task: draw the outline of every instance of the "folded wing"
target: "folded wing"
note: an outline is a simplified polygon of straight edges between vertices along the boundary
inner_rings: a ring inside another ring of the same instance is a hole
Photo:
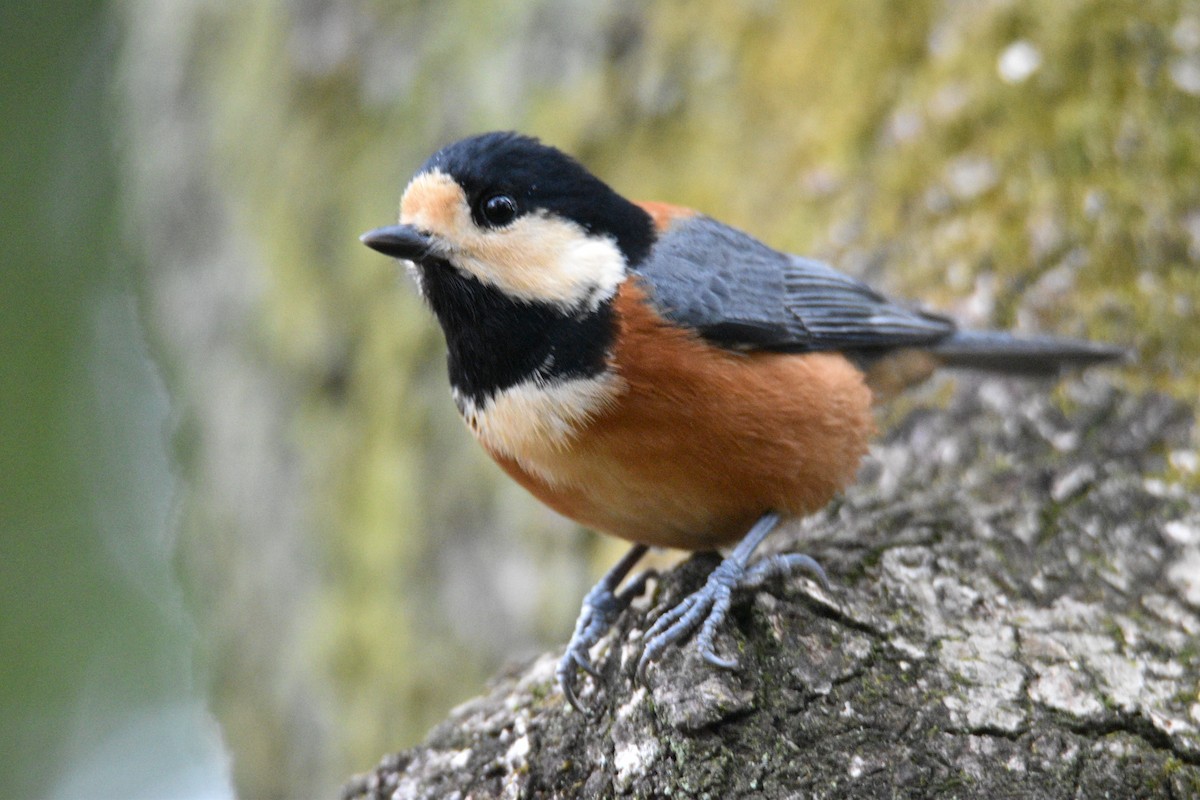
[[[692,328],[715,344],[736,349],[763,349],[794,352],[831,350],[860,351],[865,356],[899,347],[931,346],[955,332],[953,321],[894,303],[861,282],[817,261],[778,252],[740,231],[702,215],[677,221],[659,239],[648,258],[636,268],[660,312],[670,321]]]

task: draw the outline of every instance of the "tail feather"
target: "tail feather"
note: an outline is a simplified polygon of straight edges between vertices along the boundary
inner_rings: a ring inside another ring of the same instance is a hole
[[[929,352],[945,366],[962,367],[1022,375],[1055,375],[1066,369],[1079,369],[1097,364],[1125,360],[1128,356],[1128,351],[1115,346],[1082,340],[1047,336],[1018,337],[1004,332],[988,331],[958,331],[929,348]]]

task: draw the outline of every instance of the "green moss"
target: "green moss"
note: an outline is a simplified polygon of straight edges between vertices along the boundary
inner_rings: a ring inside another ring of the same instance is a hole
[[[1139,357],[1122,375],[1132,385],[1200,397],[1199,244],[1188,228],[1200,208],[1200,99],[1176,87],[1169,70],[1180,55],[1169,35],[1186,6],[1161,0],[1022,0],[991,4],[848,2],[754,4],[661,2],[577,16],[582,45],[563,74],[547,74],[533,41],[542,4],[445,3],[337,7],[361,42],[327,68],[316,68],[297,44],[300,12],[286,5],[252,4],[205,11],[182,58],[210,140],[208,174],[231,197],[241,244],[268,265],[252,350],[298,401],[285,422],[305,476],[314,545],[328,566],[304,632],[305,656],[335,688],[325,729],[337,732],[341,775],[418,736],[454,701],[478,689],[490,657],[435,622],[442,592],[433,564],[449,531],[482,528],[499,515],[492,499],[500,476],[459,429],[445,394],[440,337],[392,266],[355,243],[361,229],[390,220],[407,173],[448,137],[484,128],[521,128],[571,150],[626,195],[691,204],[783,248],[814,254],[941,308],[952,309],[990,280],[995,301],[977,322],[1090,336],[1134,347]],[[997,73],[997,58],[1020,38],[1037,48],[1042,66],[1021,83],[1005,83]],[[578,598],[546,588],[548,640],[565,637]],[[231,673],[221,713],[236,714],[245,690]],[[251,752],[264,725],[242,725],[233,750]],[[874,550],[856,575],[877,566],[882,550]],[[1200,475],[1169,474],[1196,489]]]
[[[554,682],[544,682],[533,685],[529,691],[534,702],[540,704],[553,694],[555,689],[557,688]]]
[[[880,670],[873,670],[866,672],[859,685],[860,699],[869,705],[873,705],[878,702],[891,702],[896,696],[896,674]]]
[[[1161,772],[1161,785],[1172,785],[1172,791],[1171,796],[1178,796],[1187,797],[1200,796],[1200,769],[1195,764],[1190,765],[1173,756],[1164,759]],[[1160,787],[1155,785],[1155,789]]]

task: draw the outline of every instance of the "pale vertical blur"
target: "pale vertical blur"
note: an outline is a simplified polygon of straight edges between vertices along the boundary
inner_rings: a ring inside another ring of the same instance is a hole
[[[176,530],[172,517],[176,480],[168,449],[169,399],[140,327],[131,249],[122,245],[111,84],[119,35],[116,19],[101,3],[67,0],[53,4],[9,2],[0,7],[0,176],[4,182],[0,216],[4,254],[0,270],[0,798],[160,800],[167,797],[220,800],[234,797],[227,752],[195,666],[196,629],[174,567]]]

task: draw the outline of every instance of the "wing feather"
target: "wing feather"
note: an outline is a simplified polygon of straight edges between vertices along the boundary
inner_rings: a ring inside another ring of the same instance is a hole
[[[899,347],[929,345],[953,333],[956,326],[946,318],[900,306],[859,281],[818,261],[778,252],[742,232],[702,215],[673,221],[635,272],[642,278],[653,301],[667,319],[692,328],[714,343],[735,349],[764,349],[800,352],[826,350],[878,351]]]

